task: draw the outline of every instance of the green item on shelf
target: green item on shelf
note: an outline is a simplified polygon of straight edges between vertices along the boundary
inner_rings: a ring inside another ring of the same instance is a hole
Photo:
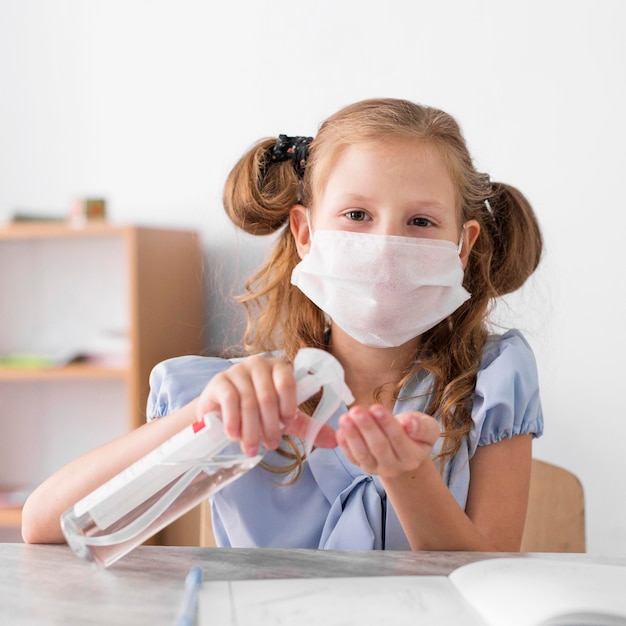
[[[58,363],[49,355],[33,353],[14,353],[10,354],[0,355],[0,367],[3,367],[19,369],[37,369],[55,366]]]

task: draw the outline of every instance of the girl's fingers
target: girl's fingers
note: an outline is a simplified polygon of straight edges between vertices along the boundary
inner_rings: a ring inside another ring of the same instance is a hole
[[[215,411],[219,412],[223,423],[226,434],[233,440],[238,440],[241,436],[241,422],[240,395],[236,386],[225,372],[216,375],[202,393],[199,399],[196,411],[199,420],[207,413]]]
[[[233,369],[225,372],[237,396],[237,400],[227,404],[224,403],[224,395],[220,396],[220,404],[222,415],[222,419],[226,432],[230,438],[240,440],[244,452],[252,457],[257,453],[261,432],[259,407],[255,395],[255,389],[251,378],[248,372],[242,369]]]
[[[253,393],[242,397],[242,421],[243,425],[242,442],[248,454],[254,455],[258,450],[261,439],[267,448],[275,448],[278,430],[278,414],[276,393],[273,387],[271,373],[267,368],[261,367],[250,371]]]
[[[291,421],[295,418],[297,407],[297,394],[295,377],[292,366],[282,360],[277,362],[275,366],[272,370],[272,381],[276,394],[278,402],[279,425],[283,428]]]
[[[409,412],[407,413],[398,414],[395,418],[403,427],[408,436],[414,441],[423,443],[433,446],[441,434],[441,428],[438,422],[432,417],[422,413],[416,412]]]
[[[337,435],[338,441],[350,461],[369,473],[376,473],[379,457],[384,451],[385,444],[381,442],[383,438],[380,432],[376,433],[377,427],[366,410],[360,407],[353,407],[348,413],[341,417],[339,423],[340,429]]]
[[[297,408],[296,403],[296,386],[291,366],[281,359],[273,359],[253,356],[215,376],[202,393],[197,406],[197,411],[200,417],[211,409],[220,411],[226,433],[232,440],[240,440],[245,453],[252,456],[257,454],[261,440],[268,449],[278,448],[285,424],[292,420]]]
[[[391,411],[380,405],[373,405],[370,410],[373,417],[382,431],[386,436],[397,457],[402,458],[411,451],[413,442],[432,447],[440,435],[440,425],[435,419],[428,415],[416,411],[403,413],[394,416]]]
[[[297,410],[297,396],[296,383],[292,366],[285,361],[270,359],[271,369],[255,370],[255,373],[261,375],[253,377],[261,415],[263,436],[266,447],[273,449],[277,448],[280,444],[283,432],[288,424],[293,420]],[[264,359],[264,363],[268,363],[268,359]]]
[[[354,407],[340,419],[340,429],[337,435],[338,443],[350,461],[358,465],[365,471],[382,475],[392,475],[417,467],[430,453],[432,447],[440,434],[440,428],[438,422],[430,416],[416,412],[406,413],[394,417],[391,411],[380,405],[374,405],[368,411],[362,407]]]
[[[293,419],[285,427],[285,434],[291,435],[303,440],[305,439],[312,421],[312,418],[298,409]],[[314,441],[314,446],[322,448],[333,448],[337,446],[337,441],[336,434],[332,427],[324,423],[321,427]]]
[[[410,459],[415,458],[416,454],[416,444],[425,444],[428,449],[432,446],[432,442],[425,442],[421,439],[422,433],[418,434],[419,428],[419,420],[415,419],[408,419],[406,429],[402,422],[387,409],[379,405],[375,405],[370,409],[373,416],[385,437],[390,449],[390,453],[387,457],[388,463],[396,462],[399,464],[410,463]],[[414,437],[411,437],[410,430]],[[423,416],[431,420],[428,416]]]

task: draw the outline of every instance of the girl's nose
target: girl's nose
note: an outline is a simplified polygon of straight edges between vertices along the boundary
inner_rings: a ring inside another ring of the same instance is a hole
[[[405,231],[403,225],[396,222],[392,220],[388,220],[384,221],[380,221],[376,233],[389,236],[400,236],[405,235]]]

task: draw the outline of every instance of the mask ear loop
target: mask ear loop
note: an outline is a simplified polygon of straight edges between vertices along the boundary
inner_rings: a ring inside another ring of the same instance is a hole
[[[310,237],[310,242],[312,242],[313,238],[313,232],[310,215],[310,209],[306,206],[305,212],[307,224],[309,229]]]
[[[457,253],[460,257],[461,252],[463,248],[464,239],[465,231],[465,225],[463,224],[460,238],[459,243],[457,249]]]

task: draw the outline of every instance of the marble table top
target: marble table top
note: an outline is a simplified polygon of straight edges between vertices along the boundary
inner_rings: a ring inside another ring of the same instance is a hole
[[[274,549],[229,549],[194,547],[141,546],[106,570],[79,560],[66,545],[32,545],[6,543],[0,545],[0,624],[33,626],[55,624],[88,626],[103,624],[120,626],[173,624],[183,591],[185,577],[192,566],[199,565],[204,569],[204,580],[234,580],[263,578],[446,575],[461,565],[486,558],[516,556],[531,558],[537,555],[502,553],[359,551],[329,551]],[[552,558],[563,558],[626,565],[626,558],[599,558],[582,555],[548,555]]]

